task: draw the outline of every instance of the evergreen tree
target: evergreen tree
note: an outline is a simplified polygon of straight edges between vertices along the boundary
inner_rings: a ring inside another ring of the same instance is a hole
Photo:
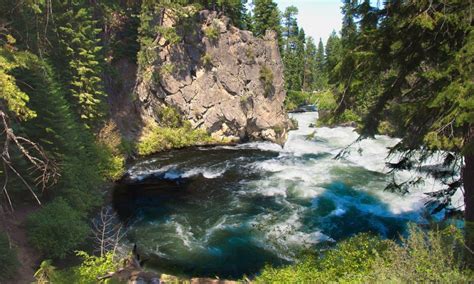
[[[462,170],[461,180],[454,176],[449,176],[444,179],[445,189],[429,194],[436,199],[432,204],[433,213],[450,206],[451,198],[461,185],[464,189],[466,231],[469,245],[474,248],[474,153],[474,89],[473,82],[474,38],[472,30],[472,21],[469,14],[472,9],[471,4],[465,1],[454,0],[440,1],[388,1],[382,9],[370,8],[365,0],[357,9],[362,23],[359,36],[351,38],[347,23],[342,40],[345,54],[343,61],[336,67],[339,78],[339,99],[340,103],[339,113],[349,108],[357,110],[363,115],[362,137],[371,136],[380,130],[379,126],[382,121],[388,121],[396,135],[402,137],[401,141],[393,150],[404,154],[401,162],[392,166],[396,168],[406,168],[406,165],[415,165],[423,161],[439,150],[444,150],[445,159],[444,166],[454,171]],[[391,184],[389,189],[405,190],[403,185]],[[353,9],[346,9],[346,13],[352,17]]]
[[[333,31],[329,37],[326,44],[325,51],[325,72],[329,74],[340,61],[342,57],[342,48],[340,39],[337,35],[335,31]]]
[[[299,31],[296,17],[298,13],[298,9],[294,6],[288,6],[283,14],[282,21],[283,19],[282,36],[284,41],[283,54],[285,54],[294,48],[294,44],[296,41],[298,35],[298,31]]]
[[[343,4],[342,9],[343,17],[341,33],[341,36],[344,48],[349,48],[354,42],[355,38],[354,38],[357,31],[357,27],[354,19],[355,9],[356,11],[357,0],[343,0]]]
[[[324,72],[325,61],[324,54],[324,47],[321,37],[318,44],[318,46],[316,56],[317,68],[320,73]]]
[[[280,14],[276,3],[271,0],[254,0],[254,8],[253,12],[254,16],[254,32],[256,36],[264,36],[267,30],[272,30],[276,32],[278,36],[280,45],[281,43],[281,37]]]
[[[321,38],[320,39],[318,45],[318,46],[315,57],[316,67],[316,74],[315,76],[316,78],[314,87],[318,90],[321,90],[326,87],[327,76],[325,66],[326,65],[324,53],[324,45]]]
[[[308,37],[306,40],[306,48],[304,56],[304,66],[303,91],[311,91],[317,88],[318,69],[317,56],[316,58],[317,52],[316,46],[312,37]]]
[[[105,95],[101,80],[101,70],[104,59],[100,42],[99,34],[101,30],[96,27],[97,21],[93,19],[93,10],[86,4],[73,4],[67,3],[60,3],[58,8],[62,13],[57,15],[56,24],[56,30],[59,36],[58,43],[61,48],[56,54],[56,61],[60,64],[67,61],[67,66],[63,66],[68,74],[62,78],[70,90],[74,103],[77,107],[81,119],[83,119],[87,125],[92,126],[96,124],[100,118],[104,116],[103,103]]]

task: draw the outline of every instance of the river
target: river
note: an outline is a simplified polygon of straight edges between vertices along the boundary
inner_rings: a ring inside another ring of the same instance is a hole
[[[132,182],[115,186],[113,197],[114,207],[123,221],[128,222],[128,233],[123,245],[127,246],[136,243],[148,268],[164,273],[187,276],[218,276],[222,278],[239,278],[256,273],[266,264],[279,265],[290,263],[305,249],[313,249],[336,242],[360,232],[370,231],[386,237],[395,237],[403,232],[408,222],[427,222],[424,204],[427,200],[425,192],[440,189],[442,185],[426,176],[424,183],[412,189],[409,194],[403,195],[383,191],[392,178],[385,165],[388,147],[395,145],[399,139],[382,136],[364,140],[349,147],[350,153],[342,159],[333,159],[341,150],[359,137],[350,127],[327,128],[311,128],[310,124],[317,120],[317,112],[291,114],[299,123],[299,130],[291,131],[285,147],[266,142],[256,142],[233,146],[220,146],[209,148],[192,148],[161,153],[136,162],[128,171]],[[398,180],[408,179],[417,173],[405,171],[394,176]]]

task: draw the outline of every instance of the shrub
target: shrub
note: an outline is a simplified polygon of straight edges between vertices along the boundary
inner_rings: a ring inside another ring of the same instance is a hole
[[[209,40],[214,41],[218,39],[220,35],[220,31],[218,25],[218,20],[214,20],[212,24],[204,29],[204,34]]]
[[[265,268],[260,276],[256,280],[263,283],[280,282],[289,282],[293,283],[302,282],[308,282],[323,283],[337,281],[362,281],[368,273],[378,254],[383,252],[387,249],[389,242],[365,233],[363,233],[337,244],[335,248],[327,251],[319,257],[305,257],[302,261],[297,264],[277,269],[269,267]]]
[[[176,29],[172,27],[167,27],[159,26],[158,25],[157,30],[166,41],[170,43],[169,44],[173,45],[181,41],[181,37],[177,34]]]
[[[175,128],[169,127],[161,127],[156,124],[147,126],[137,144],[137,150],[140,155],[147,155],[168,149],[179,148],[200,144],[206,144],[214,142],[214,141],[205,130],[199,129],[192,129],[190,123],[185,123],[183,126]]]
[[[442,230],[434,230],[426,232],[414,225],[409,225],[409,238],[403,238],[400,245],[392,242],[389,249],[384,257],[378,257],[373,266],[371,277],[377,281],[390,282],[438,282],[442,283],[465,282],[469,282],[474,280],[474,275],[473,271],[465,269],[463,262],[464,241],[461,231],[453,226],[450,226]]]
[[[267,95],[269,95],[271,93],[273,86],[273,82],[274,76],[272,71],[268,66],[264,65],[263,65],[260,70],[260,79],[264,87],[265,93]]]
[[[176,128],[182,126],[181,116],[180,115],[178,111],[174,108],[165,106],[165,107],[160,108],[158,118],[159,116],[159,122],[161,126],[168,127]]]
[[[105,147],[99,145],[100,149],[100,153],[99,153],[102,157],[99,167],[102,176],[111,181],[115,181],[121,178],[125,172],[125,157],[122,153],[115,154],[109,148]]]
[[[388,121],[381,121],[377,129],[377,131],[379,134],[393,136],[395,135],[395,127]]]
[[[67,253],[71,251],[84,241],[89,232],[89,228],[87,224],[82,218],[81,214],[69,206],[65,200],[61,198],[57,198],[47,205],[41,210],[30,215],[27,220],[27,227],[28,237],[31,244],[45,255],[54,258],[61,258],[65,257]]]
[[[215,40],[219,38],[219,32],[217,28],[213,26],[211,26],[206,28],[205,27],[204,32],[205,36],[209,38],[211,40]]]
[[[97,283],[97,278],[105,275],[110,272],[115,272],[118,268],[118,262],[115,262],[113,253],[109,252],[103,256],[94,256],[82,251],[79,251],[75,254],[83,259],[83,260],[80,266],[76,269],[76,273],[80,280],[79,283]]]
[[[473,271],[466,269],[462,261],[463,243],[461,231],[453,227],[426,232],[411,224],[409,228],[409,237],[402,239],[400,243],[371,236],[365,233],[360,234],[339,243],[333,248],[318,257],[306,257],[296,264],[280,268],[265,267],[261,274],[256,278],[256,282],[270,283],[275,282],[293,283],[312,282],[316,283],[337,282],[353,282],[360,283],[364,282],[385,283],[436,282],[444,283],[469,282],[474,280],[474,275]]]
[[[56,267],[52,265],[52,261],[50,260],[45,260],[41,262],[39,269],[35,272],[34,277],[36,279],[36,283],[39,284],[44,284],[51,283],[54,278],[56,271]]]
[[[162,65],[160,69],[160,75],[169,75],[173,73],[175,69],[175,66],[173,64],[169,63],[166,63]]]
[[[19,265],[19,262],[17,256],[16,250],[11,246],[9,241],[7,235],[0,231],[0,283],[2,279],[3,280],[11,279],[15,274]]]
[[[292,111],[298,108],[299,106],[309,104],[314,104],[316,100],[317,96],[319,96],[319,94],[315,94],[310,92],[298,91],[289,90],[287,94],[285,101],[285,106],[286,110],[291,111]]]
[[[83,259],[80,265],[60,270],[54,270],[54,266],[52,270],[46,270],[47,273],[42,273],[45,269],[40,268],[37,273],[40,277],[42,274],[47,282],[42,282],[38,281],[38,283],[79,283],[84,284],[107,283],[116,283],[112,279],[108,279],[100,281],[97,280],[98,277],[103,276],[111,272],[117,271],[119,267],[119,263],[114,257],[112,253],[109,253],[103,256],[94,256],[82,251],[77,251],[76,255]]]
[[[212,56],[208,53],[204,54],[201,58],[201,61],[203,65],[207,67],[211,65],[212,65]]]
[[[332,91],[330,90],[325,90],[327,91],[320,92],[316,94],[316,98],[315,101],[317,105],[318,109],[318,110],[333,111],[336,109],[337,105],[335,97]]]
[[[100,163],[99,164],[99,170],[102,176],[108,179],[113,181],[118,179],[122,176],[125,171],[125,153],[124,144],[122,140],[122,137],[115,122],[109,120],[99,132],[97,136],[98,151]]]

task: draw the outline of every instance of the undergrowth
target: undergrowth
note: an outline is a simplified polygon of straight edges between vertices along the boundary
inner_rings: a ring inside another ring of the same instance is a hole
[[[459,229],[451,226],[441,230],[435,230],[426,232],[414,225],[409,225],[408,238],[402,238],[400,242],[386,240],[363,233],[339,243],[334,248],[315,256],[306,257],[296,264],[280,268],[265,267],[262,272],[256,279],[256,283],[272,283],[276,282],[293,283],[311,282],[316,283],[336,282],[379,283],[434,282],[446,283],[467,282],[474,281],[474,272],[468,269],[463,261],[464,247],[462,235]]]

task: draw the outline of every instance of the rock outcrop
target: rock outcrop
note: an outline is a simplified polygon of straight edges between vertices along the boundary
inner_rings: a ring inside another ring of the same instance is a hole
[[[269,30],[263,38],[257,38],[248,31],[242,31],[231,25],[227,17],[206,10],[198,13],[184,23],[179,23],[165,12],[160,20],[162,34],[158,33],[152,46],[145,50],[147,58],[152,58],[152,62],[140,69],[135,92],[138,99],[135,103],[143,120],[153,119],[159,122],[159,109],[164,106],[171,106],[177,109],[184,119],[191,121],[193,127],[206,129],[215,139],[226,138],[233,141],[268,140],[282,144],[286,140],[289,123],[283,104],[286,96],[284,88],[283,67],[279,51],[276,33]],[[172,42],[167,36],[166,32],[171,30],[178,35],[179,39]]]

